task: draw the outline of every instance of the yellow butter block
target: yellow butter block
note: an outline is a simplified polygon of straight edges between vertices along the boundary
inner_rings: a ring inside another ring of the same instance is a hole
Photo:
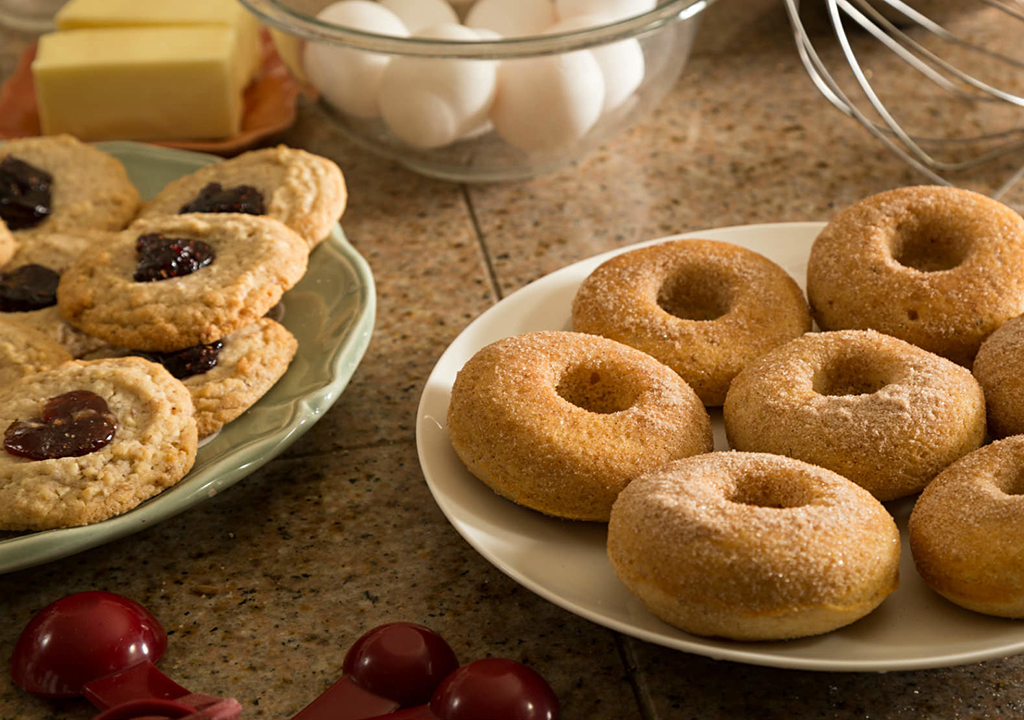
[[[235,31],[222,25],[186,27],[139,27],[68,30],[42,35],[32,67],[43,134],[69,133],[84,140],[123,139],[152,140],[225,138],[239,133],[242,115],[242,81],[233,66]]]
[[[248,82],[258,70],[261,57],[258,20],[235,0],[71,0],[56,14],[55,23],[57,30],[110,27],[138,27],[188,25],[222,25],[233,29],[237,36],[237,62],[239,71]]]

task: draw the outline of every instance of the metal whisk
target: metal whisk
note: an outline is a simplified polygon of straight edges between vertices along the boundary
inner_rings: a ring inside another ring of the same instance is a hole
[[[901,0],[810,0],[824,4],[848,68],[838,70],[847,77],[845,90],[815,48],[800,16],[800,0],[784,0],[792,25],[800,58],[817,88],[838,109],[863,124],[865,128],[901,158],[938,184],[950,185],[947,175],[975,167],[1024,148],[1024,0],[977,0],[999,17],[999,24],[1012,33],[1011,45],[1020,57],[1012,57],[977,42],[962,38]],[[922,77],[946,101],[961,104],[987,118],[994,114],[993,103],[1010,111],[997,111],[1005,126],[951,137],[911,132],[897,117],[898,113],[880,97],[877,74],[864,67],[857,51],[865,41],[879,42]],[[1024,165],[991,195],[998,199],[1024,176]],[[1004,74],[1000,88],[982,70],[998,69]],[[1016,89],[1008,88],[1018,80]],[[939,158],[944,153],[952,157]]]

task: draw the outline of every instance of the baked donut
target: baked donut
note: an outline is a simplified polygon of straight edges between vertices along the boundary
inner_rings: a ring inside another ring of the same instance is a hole
[[[1015,618],[1024,617],[1024,499],[1024,436],[1014,436],[985,446],[954,463],[929,484],[915,504],[909,523],[911,551],[919,573],[930,587],[954,603],[971,610],[987,614]]]
[[[975,359],[973,373],[983,389],[987,408],[988,430],[991,437],[998,438],[1024,433],[1024,316],[1019,316],[1008,321],[985,340]]]
[[[672,370],[646,354],[611,340],[575,332],[548,331],[529,333],[499,340],[476,353],[459,372],[452,387],[447,423],[452,445],[469,470],[498,494],[542,513],[569,519],[607,521],[616,495],[638,474],[670,460],[710,451],[713,443],[709,416],[692,389]]]
[[[852,330],[806,334],[751,363],[733,380],[724,407],[724,423],[731,448],[785,455],[826,467],[864,487],[880,500],[889,500],[916,493],[949,464],[982,444],[986,429],[984,397],[980,385],[966,369],[908,343],[873,331]]]
[[[659,618],[692,634],[744,640],[786,639],[824,633],[856,621],[876,608],[897,587],[900,541],[896,524],[883,506],[866,491],[832,471],[789,458],[761,453],[716,452],[669,463],[634,480],[620,495],[612,508],[607,545],[609,559],[617,576]]]
[[[648,353],[675,370],[694,389],[706,406],[721,406],[732,378],[751,360],[811,329],[810,310],[797,283],[779,266],[756,252],[728,243],[705,240],[677,240],[640,248],[614,257],[602,264],[583,282],[574,299],[572,310],[573,329],[614,339]]]
[[[839,212],[814,241],[808,262],[807,291],[814,317],[822,330],[873,329],[896,337],[969,367],[983,340],[1004,322],[1024,312],[1024,219],[1010,208],[983,195],[956,188],[917,185],[873,195]]]

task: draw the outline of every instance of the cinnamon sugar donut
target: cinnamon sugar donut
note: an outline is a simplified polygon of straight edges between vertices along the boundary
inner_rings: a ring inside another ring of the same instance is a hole
[[[985,405],[981,387],[966,368],[900,340],[872,331],[851,330],[806,334],[748,365],[732,382],[724,407],[724,421],[731,448],[781,454],[826,467],[864,487],[880,500],[896,499],[919,491],[946,466],[981,445],[985,436]]]
[[[633,481],[619,496],[611,512],[607,550],[612,567],[620,579],[659,618],[690,633],[742,640],[788,639],[823,633],[853,622],[875,609],[897,587],[900,541],[896,524],[883,506],[866,491],[830,470],[789,458],[761,453],[718,452],[668,463]]]
[[[637,474],[670,460],[712,450],[711,421],[693,390],[670,369],[644,353],[608,339],[572,332],[551,331],[529,333],[500,340],[478,351],[459,372],[452,388],[447,423],[453,448],[471,472],[499,494],[525,506],[547,514],[570,519],[607,521],[615,497]]]
[[[574,330],[608,337],[644,351],[671,367],[692,386],[706,406],[721,406],[732,378],[751,360],[811,329],[810,310],[798,285],[782,268],[756,252],[728,243],[705,240],[677,240],[641,248],[611,258],[596,269],[582,284],[574,299],[571,316]]]
[[[1015,436],[988,445],[966,456],[942,472],[923,492],[914,507],[909,524],[911,549],[918,572],[930,587],[954,603],[971,610],[987,614],[1015,618],[1024,617],[1024,499],[1024,436]]]
[[[984,391],[988,416],[988,430],[991,437],[998,438],[1024,433],[1024,316],[1019,316],[1008,321],[985,340],[975,359],[973,373]]]
[[[1024,219],[1005,205],[979,194],[957,188],[920,186],[898,189],[871,196],[838,213],[813,243],[808,265],[806,288],[815,319],[822,329],[873,329],[897,337],[969,367],[983,340],[1004,322],[1024,312]]]

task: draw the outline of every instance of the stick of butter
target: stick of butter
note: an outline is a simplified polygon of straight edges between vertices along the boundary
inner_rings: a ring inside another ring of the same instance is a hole
[[[237,135],[241,126],[243,80],[233,65],[235,49],[235,30],[221,25],[182,27],[97,28],[61,31],[41,36],[32,67],[43,134],[69,133],[83,140],[122,139],[150,140],[222,138]]]
[[[54,17],[57,30],[108,27],[137,27],[195,25],[222,25],[235,30],[238,45],[236,61],[238,70],[248,83],[260,66],[261,56],[258,20],[236,0],[69,0]]]

